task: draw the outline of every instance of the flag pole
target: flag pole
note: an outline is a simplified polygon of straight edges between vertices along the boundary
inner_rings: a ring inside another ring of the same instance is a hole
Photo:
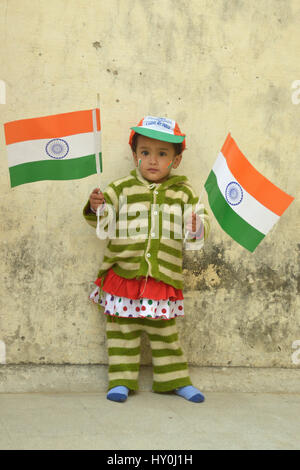
[[[102,149],[99,149],[99,153],[100,167],[100,172],[101,174],[103,170],[102,167]],[[99,110],[99,115],[100,115],[100,93],[97,93],[97,107]],[[101,122],[100,120],[100,116],[99,118],[99,123],[102,123]],[[101,126],[101,124],[100,124],[100,128]],[[99,142],[99,139],[98,140]]]
[[[96,137],[95,145],[96,145],[95,153],[96,163],[97,173],[99,177],[102,172],[102,150],[100,147],[100,135]],[[100,238],[99,234],[100,226],[100,212],[101,206],[98,206],[96,211],[97,221],[96,233],[99,238]],[[100,126],[101,128],[100,113],[100,93],[97,93],[97,107],[99,110],[99,120]],[[98,193],[100,194],[101,190],[100,184]],[[97,129],[97,119],[96,121],[96,131]]]
[[[96,172],[99,176],[100,174],[102,169],[100,166],[100,160],[99,158],[101,149],[100,146],[100,131],[98,131],[97,116],[97,108],[94,108],[92,111],[93,128],[94,140],[95,161],[96,168]],[[100,111],[100,106],[97,102],[97,105],[99,108]],[[97,97],[97,99],[99,95],[98,93]]]
[[[195,211],[196,211],[199,204],[202,198],[205,188],[205,186],[203,186],[202,191],[200,195],[197,204],[196,202]],[[188,237],[188,233],[190,232],[186,231],[185,235],[184,242],[185,243]]]

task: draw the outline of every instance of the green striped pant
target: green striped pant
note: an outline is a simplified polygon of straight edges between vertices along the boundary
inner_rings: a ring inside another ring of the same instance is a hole
[[[123,385],[132,390],[138,390],[138,378],[140,363],[140,349],[141,335],[143,331],[148,335],[150,342],[152,354],[153,370],[153,392],[166,392],[182,386],[192,385],[189,375],[187,361],[179,343],[178,333],[175,318],[167,320],[157,319],[114,317],[107,315],[106,331],[109,363],[108,375],[109,381],[108,390],[119,385]]]

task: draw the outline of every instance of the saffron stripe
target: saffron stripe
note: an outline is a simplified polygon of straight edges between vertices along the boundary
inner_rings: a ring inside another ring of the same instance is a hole
[[[262,204],[280,217],[294,199],[294,198],[283,191],[255,169],[240,150],[234,140],[229,133],[222,147],[221,151],[226,159],[229,168],[231,172],[244,189]]]
[[[47,116],[36,118],[18,120],[5,123],[4,127],[6,142],[7,145],[18,142],[29,140],[40,139],[57,138],[68,135],[72,135],[80,133],[93,132],[93,127],[92,110],[84,110],[82,111],[78,111]],[[100,117],[100,111],[98,107],[96,110],[97,130],[101,130]]]

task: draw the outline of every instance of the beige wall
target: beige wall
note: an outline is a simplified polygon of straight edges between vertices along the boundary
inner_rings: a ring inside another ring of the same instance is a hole
[[[253,253],[248,252],[224,233],[212,215],[205,193],[204,201],[211,217],[211,235],[203,251],[190,253],[185,256],[186,316],[178,322],[182,345],[191,364],[216,366],[299,367],[292,362],[293,342],[300,339],[299,153],[300,105],[292,102],[292,83],[300,77],[300,5],[298,0],[225,1],[197,0],[60,0],[0,0],[0,79],[6,83],[6,104],[0,104],[1,122],[92,108],[96,105],[96,94],[100,91],[103,134],[103,163],[102,188],[113,179],[127,174],[133,165],[128,144],[129,128],[146,114],[174,117],[187,134],[187,148],[182,165],[176,172],[186,174],[199,193],[229,131],[253,165],[275,184],[296,198],[279,222]],[[62,364],[106,363],[105,319],[88,299],[101,260],[102,245],[81,215],[90,191],[100,182],[96,175],[77,181],[48,181],[30,184],[10,189],[2,124],[0,144],[0,215],[1,227],[0,276],[0,320],[1,362],[13,363]],[[143,363],[150,363],[149,351],[143,348]]]

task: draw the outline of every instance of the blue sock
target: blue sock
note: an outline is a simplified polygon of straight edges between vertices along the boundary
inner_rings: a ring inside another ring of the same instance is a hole
[[[123,386],[116,386],[108,391],[107,395],[107,399],[118,402],[123,402],[127,400],[129,390],[127,387]]]
[[[199,403],[204,401],[205,399],[204,395],[195,387],[191,385],[188,385],[174,390],[177,395],[181,396],[190,401]]]

